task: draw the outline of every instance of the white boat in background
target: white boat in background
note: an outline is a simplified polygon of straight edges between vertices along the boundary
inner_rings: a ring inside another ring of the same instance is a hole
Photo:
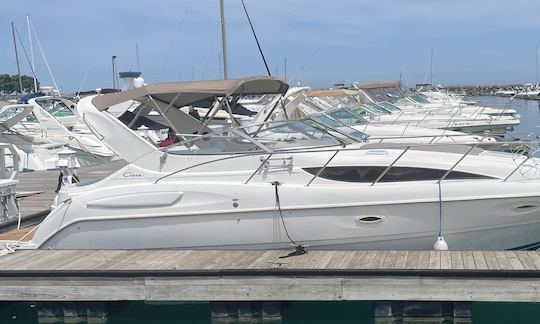
[[[537,100],[535,99],[540,99],[540,85],[536,84],[535,84],[528,83],[524,84],[522,89],[515,94],[516,97],[522,99],[532,99]]]
[[[540,242],[540,166],[537,159],[520,155],[486,151],[474,146],[450,145],[369,144],[330,127],[323,128],[301,121],[281,121],[228,129],[221,133],[204,134],[207,124],[189,124],[185,115],[179,108],[212,98],[217,101],[211,110],[231,109],[242,95],[284,94],[289,86],[277,79],[268,77],[255,77],[236,80],[157,84],[126,92],[83,98],[79,103],[84,119],[102,140],[130,164],[99,182],[65,186],[59,193],[58,205],[38,227],[28,248],[49,249],[132,249],[155,248],[222,249],[286,249],[292,244],[308,245],[315,249],[431,249],[438,233],[442,232],[451,249],[495,250],[528,247]],[[151,144],[106,111],[110,107],[128,100],[136,100],[153,106],[184,140],[161,149]]]
[[[495,142],[494,138],[487,136],[470,134],[441,129],[417,127],[400,123],[390,124],[379,123],[367,120],[364,112],[356,113],[361,109],[354,99],[355,91],[343,89],[313,90],[304,86],[303,88],[291,88],[283,98],[276,98],[275,102],[271,102],[255,116],[253,123],[259,123],[267,121],[281,121],[295,119],[309,118],[321,124],[336,127],[350,127],[368,135],[371,143],[393,142],[408,143],[475,143],[481,141],[486,143]],[[279,105],[276,100],[283,100]]]
[[[116,155],[99,141],[95,135],[91,132],[76,113],[75,104],[69,100],[52,96],[40,96],[29,99],[27,104],[6,105],[0,111],[0,124],[4,130],[1,136],[3,141],[16,145],[21,152],[22,169],[38,170],[53,169],[57,167],[58,153],[67,146],[75,150],[77,158],[82,167],[98,164],[116,159]]]
[[[448,131],[456,131],[466,133],[475,133],[484,136],[487,130],[491,136],[503,137],[507,129],[519,124],[519,120],[513,116],[494,116],[477,112],[473,114],[467,114],[461,113],[461,109],[454,111],[440,111],[440,109],[405,109],[398,107],[387,101],[375,103],[363,98],[367,95],[360,90],[338,89],[318,90],[310,92],[310,101],[328,111],[340,108],[346,108],[372,125],[400,125],[406,128],[412,127],[421,128],[440,129]],[[302,107],[308,115],[309,111],[320,112],[321,108],[315,109]]]
[[[502,89],[502,88],[498,90],[494,93],[497,96],[507,97],[511,97],[515,96],[517,92],[513,89],[508,90],[506,89]]]

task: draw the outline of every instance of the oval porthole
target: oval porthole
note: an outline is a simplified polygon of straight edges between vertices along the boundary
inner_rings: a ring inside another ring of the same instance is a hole
[[[520,205],[513,208],[516,211],[522,212],[527,211],[531,211],[537,209],[538,209],[539,206],[534,204],[522,204],[524,205]]]
[[[385,216],[369,215],[367,216],[358,216],[355,218],[355,222],[358,224],[374,224],[383,222],[385,220]]]

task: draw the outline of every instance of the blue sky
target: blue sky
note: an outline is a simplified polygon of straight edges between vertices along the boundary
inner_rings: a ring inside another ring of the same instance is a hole
[[[540,1],[534,0],[475,0],[438,1],[434,0],[343,0],[325,1],[305,0],[244,0],[248,9],[273,74],[283,77],[285,56],[287,58],[288,80],[293,76],[292,84],[302,80],[304,84],[319,87],[329,86],[338,81],[366,81],[399,79],[400,69],[405,80],[411,85],[427,80],[431,47],[434,49],[434,82],[444,84],[493,84],[535,81],[535,50],[540,41]],[[135,45],[139,45],[140,65],[146,82],[221,78],[219,19],[219,0],[131,0],[127,1],[33,0],[1,0],[0,25],[3,30],[0,34],[0,73],[16,73],[10,25],[13,20],[27,46],[25,14],[29,14],[58,85],[65,91],[75,91],[82,85],[83,90],[111,86],[111,55],[117,55],[119,70],[136,70]],[[266,74],[239,0],[225,0],[229,58],[229,77]],[[34,48],[38,77],[43,84],[53,84],[35,39]],[[21,50],[22,72],[31,73]]]

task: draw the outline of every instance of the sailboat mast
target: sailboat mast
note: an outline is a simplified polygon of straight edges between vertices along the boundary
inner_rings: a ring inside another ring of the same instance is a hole
[[[31,58],[31,68],[33,76],[34,86],[34,91],[38,93],[37,81],[36,76],[34,56],[32,39],[31,32],[30,16],[28,15],[26,16],[28,33],[29,42],[29,46]]]
[[[433,86],[433,48],[431,48],[431,52],[430,67],[430,85]]]
[[[228,67],[227,56],[226,35],[225,26],[224,5],[224,0],[220,0],[220,7],[221,17],[220,21],[221,25],[222,47],[223,67],[223,75],[224,79],[228,79]]]
[[[534,83],[535,83],[538,88],[538,45],[536,45],[536,50],[535,55],[536,53],[535,60],[536,63],[534,71],[535,75]]]
[[[141,72],[140,66],[139,55],[139,49],[138,44],[135,45],[136,53],[136,59],[137,71],[140,72]]]
[[[17,72],[19,84],[20,92],[22,95],[23,91],[22,80],[20,70],[20,65],[18,53],[16,38],[15,33],[15,26],[13,21],[12,20],[11,25],[12,29],[13,41],[15,53],[16,64],[17,68]]]

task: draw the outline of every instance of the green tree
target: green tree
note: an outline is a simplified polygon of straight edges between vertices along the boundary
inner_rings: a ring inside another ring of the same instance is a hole
[[[19,81],[17,75],[0,74],[0,95],[4,96],[12,94],[20,93]],[[22,75],[21,77],[23,92],[34,92],[34,84],[32,76]],[[39,81],[38,86],[39,88]]]

